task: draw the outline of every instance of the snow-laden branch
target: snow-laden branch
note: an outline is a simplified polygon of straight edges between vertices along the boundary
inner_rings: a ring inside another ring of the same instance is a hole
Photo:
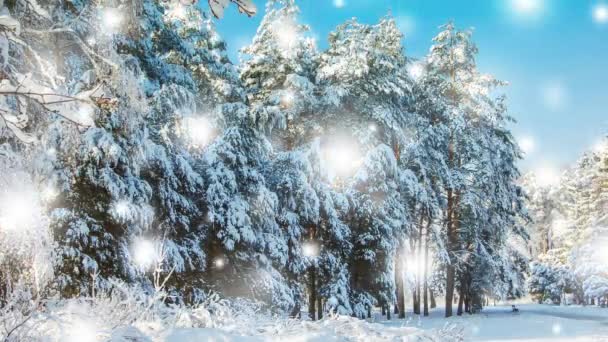
[[[220,19],[223,18],[224,11],[230,2],[236,4],[240,13],[244,13],[250,17],[256,14],[257,8],[251,0],[208,0],[209,5],[212,13],[215,17]]]

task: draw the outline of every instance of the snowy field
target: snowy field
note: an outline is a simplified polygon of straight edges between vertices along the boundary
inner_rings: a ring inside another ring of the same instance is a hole
[[[429,330],[442,328],[447,323],[455,323],[463,332],[465,341],[533,341],[537,342],[552,341],[608,341],[608,309],[593,307],[569,306],[565,307],[533,304],[518,305],[520,313],[511,313],[511,306],[488,306],[479,315],[465,315],[448,319],[443,318],[443,308],[432,309],[430,317],[414,318],[403,320],[380,321],[383,325],[390,327],[409,326]]]
[[[388,321],[377,312],[372,322],[348,317],[332,318],[316,322],[293,320],[278,324],[274,322],[259,322],[257,326],[243,329],[237,326],[218,329],[176,329],[163,334],[160,339],[168,342],[223,341],[304,341],[308,342],[347,341],[514,341],[531,341],[535,342],[556,341],[562,342],[571,341],[608,341],[608,309],[593,307],[570,306],[566,307],[532,304],[518,305],[520,313],[511,313],[511,306],[491,306],[484,308],[482,313],[475,315],[465,315],[447,319],[443,318],[443,308],[437,308],[431,311],[430,317],[413,318],[411,312],[405,320],[395,319]]]

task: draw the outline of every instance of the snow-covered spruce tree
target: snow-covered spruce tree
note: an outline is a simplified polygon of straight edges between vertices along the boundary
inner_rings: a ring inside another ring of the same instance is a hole
[[[57,91],[77,97],[77,104],[93,101],[94,108],[63,108],[36,98],[38,104],[57,113],[42,138],[48,148],[40,166],[41,175],[49,179],[65,194],[56,201],[52,223],[58,234],[62,259],[59,282],[66,295],[75,295],[89,292],[93,280],[101,285],[110,275],[132,279],[137,276],[133,267],[134,241],[140,238],[162,240],[177,274],[205,269],[205,257],[201,243],[205,236],[201,211],[201,196],[193,196],[202,191],[203,182],[195,160],[185,148],[199,143],[190,133],[201,127],[196,125],[202,112],[213,113],[217,104],[240,98],[238,87],[231,86],[239,80],[223,54],[224,44],[214,31],[208,20],[203,21],[197,9],[172,2],[161,3],[151,2],[119,3],[103,7],[89,2],[79,2],[72,5],[50,4],[39,9],[42,20],[37,20],[35,29],[26,28],[27,38],[39,42],[45,40],[71,48],[56,51],[53,71],[62,75],[63,80],[52,80]],[[73,121],[81,126],[96,124],[94,128],[77,130],[66,121]],[[15,7],[16,14],[29,13],[27,6],[17,3]]]
[[[16,100],[12,109],[22,113],[19,122],[10,123],[6,126],[25,142],[43,141],[44,149],[37,149],[38,155],[32,157],[37,161],[36,166],[45,171],[40,173],[44,183],[50,182],[49,186],[57,186],[62,190],[74,187],[74,179],[79,176],[86,177],[85,172],[79,175],[73,170],[63,170],[55,163],[59,157],[75,166],[77,158],[73,156],[77,145],[74,140],[81,139],[80,134],[75,125],[82,127],[91,126],[94,122],[94,116],[103,103],[106,110],[114,106],[114,102],[103,97],[103,87],[96,84],[94,75],[98,72],[106,72],[118,66],[114,63],[90,50],[74,30],[54,25],[68,19],[63,7],[59,4],[37,4],[33,6],[28,2],[16,1],[2,8],[5,17],[14,20],[17,28],[9,35],[5,35],[6,41],[4,57],[7,77],[3,82],[4,90],[11,93]],[[100,254],[107,258],[117,250],[109,251],[107,238],[99,227],[94,226],[90,238],[99,246]],[[76,267],[94,269],[95,265],[86,258],[82,258],[77,261]],[[69,212],[58,210],[53,212],[52,219],[53,226],[56,216],[68,220]],[[42,63],[40,56],[42,50],[58,52]],[[92,130],[90,135],[81,137],[83,142],[104,137],[96,135]],[[28,125],[24,119],[36,114],[40,116],[35,118],[36,126]],[[71,229],[87,234],[87,230],[80,230],[76,221],[72,221]],[[18,131],[23,128],[34,128],[33,134],[25,135]],[[74,267],[68,266],[68,260],[61,268],[74,273]],[[58,230],[58,240],[63,239],[62,230]],[[121,151],[115,150],[114,158],[119,158]],[[56,46],[66,45],[66,49],[58,50]],[[83,215],[80,222],[91,218]],[[120,82],[120,78],[114,78],[109,83],[115,81]],[[103,122],[107,124],[110,118],[105,117]],[[60,198],[61,202],[65,203],[69,200]],[[89,274],[85,282],[90,282]],[[62,250],[68,254],[73,251]],[[84,152],[85,147],[77,152]],[[95,159],[95,155],[87,158]],[[75,27],[80,22],[74,22]],[[63,154],[69,148],[69,153]]]
[[[460,293],[459,314],[466,301],[483,295],[498,274],[497,270],[485,274],[486,280],[474,279],[476,289],[472,289],[474,273],[496,264],[505,245],[509,231],[522,234],[518,219],[522,213],[522,190],[514,183],[520,174],[515,166],[519,153],[506,126],[510,119],[505,113],[506,109],[502,98],[495,98],[491,95],[494,88],[502,83],[487,75],[480,74],[477,70],[475,60],[477,49],[471,40],[471,32],[456,30],[453,24],[449,22],[434,39],[434,44],[429,55],[428,76],[434,78],[444,100],[447,117],[448,139],[446,159],[450,174],[446,184],[445,194],[447,199],[446,216],[446,233],[449,261],[446,267],[446,316],[452,315],[453,290],[458,282]]]
[[[605,214],[608,210],[608,139],[604,138],[593,151],[584,155],[576,166],[568,189],[576,199],[571,208],[570,220],[575,221],[575,228],[568,237],[573,243],[571,254],[569,260],[577,280],[577,287],[574,292],[580,302],[594,298],[605,302],[608,294],[608,270],[606,266],[606,254],[604,250],[608,239],[608,218]]]
[[[324,103],[322,123],[326,128],[324,134],[332,137],[325,142],[330,149],[333,144],[350,144],[349,148],[359,149],[351,158],[361,159],[360,170],[352,179],[342,177],[334,180],[343,184],[352,204],[351,216],[348,222],[353,234],[353,251],[349,260],[354,315],[361,317],[368,315],[370,307],[377,303],[390,308],[395,301],[395,278],[394,269],[396,253],[401,241],[407,237],[408,218],[406,208],[400,192],[403,171],[399,163],[400,154],[409,142],[405,129],[407,118],[404,108],[408,100],[408,79],[405,70],[406,62],[401,44],[401,35],[392,19],[384,17],[377,25],[369,26],[350,21],[340,26],[330,34],[328,50],[321,54],[317,80]]]
[[[575,302],[582,303],[600,303],[605,293],[605,279],[606,275],[604,247],[607,235],[605,218],[607,173],[606,168],[606,144],[603,140],[594,151],[586,152],[575,165],[565,170],[557,183],[550,186],[542,186],[541,181],[531,174],[524,179],[528,190],[529,206],[533,217],[537,217],[532,226],[532,232],[541,232],[543,253],[538,254],[532,264],[532,270],[529,283],[530,290],[540,301],[549,300],[560,304],[564,300],[565,294],[572,294]]]
[[[267,4],[267,12],[251,45],[242,50],[249,56],[243,63],[241,74],[249,102],[256,119],[256,126],[266,132],[273,143],[273,160],[264,172],[271,188],[278,196],[278,220],[288,240],[289,256],[285,270],[294,294],[295,304],[291,315],[298,316],[304,299],[303,285],[307,285],[309,313],[314,320],[316,311],[322,316],[323,307],[322,302],[326,300],[326,308],[345,314],[350,314],[348,286],[348,273],[344,261],[349,249],[349,229],[340,220],[340,213],[345,212],[345,199],[326,185],[320,168],[321,156],[318,141],[312,138],[323,130],[317,122],[319,99],[314,92],[316,88],[314,80],[316,53],[313,40],[306,37],[307,27],[299,24],[296,18],[299,10],[293,1],[272,1]]]
[[[412,253],[418,261],[417,265],[418,271],[414,275],[414,298],[413,303],[415,312],[420,312],[420,296],[424,304],[424,313],[428,314],[429,299],[434,302],[433,294],[429,292],[429,288],[435,288],[434,296],[437,296],[444,292],[438,292],[437,277],[431,275],[436,274],[449,260],[445,242],[445,232],[443,220],[446,205],[443,193],[450,176],[446,161],[447,157],[446,153],[449,139],[449,117],[446,101],[439,86],[442,80],[425,71],[428,67],[427,60],[410,62],[407,69],[414,79],[412,90],[412,100],[407,108],[414,114],[408,125],[408,131],[412,141],[402,157],[406,167],[413,172],[418,183],[410,200],[410,213],[416,226],[413,234],[415,238],[411,240]],[[429,255],[433,255],[433,260],[429,260]]]

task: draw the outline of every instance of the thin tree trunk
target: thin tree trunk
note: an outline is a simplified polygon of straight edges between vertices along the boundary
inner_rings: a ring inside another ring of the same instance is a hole
[[[432,290],[429,291],[430,297],[430,305],[431,309],[436,308],[436,302],[434,294]]]
[[[309,289],[309,316],[312,321],[316,320],[315,319],[315,305],[317,300],[316,297],[316,272],[314,266],[309,267],[309,282],[310,280]]]
[[[422,251],[423,251],[422,247],[423,225],[424,221],[421,219],[421,224],[419,228],[418,243],[416,254],[417,254],[417,263],[416,282],[416,286],[417,308],[417,314],[421,313],[421,289],[423,265],[422,264],[423,259],[422,258]]]
[[[424,223],[424,216],[421,209],[420,214],[419,228],[418,237],[415,241],[413,250],[416,257],[416,267],[418,269],[414,273],[413,300],[413,310],[414,314],[420,314],[420,270],[420,250],[422,228]]]
[[[462,315],[463,310],[464,296],[461,289],[458,303],[457,314],[458,316]]]
[[[405,294],[403,269],[402,254],[397,252],[397,258],[395,267],[396,271],[397,289],[396,288],[397,293],[396,295],[397,301],[396,308],[398,311],[398,318],[405,318]]]
[[[423,308],[423,312],[424,316],[429,316],[428,295],[428,281],[429,247],[429,231],[431,223],[430,217],[426,227],[425,236],[425,244],[424,267],[424,273],[423,277],[424,285],[423,292],[424,290],[423,302],[424,300]]]
[[[323,314],[322,297],[320,296],[318,296],[317,301],[317,316],[319,320],[323,318]]]
[[[386,307],[383,303],[381,307],[382,309],[382,315],[385,316],[386,314]]]
[[[391,309],[392,303],[388,303],[386,304],[387,310],[386,309],[387,314],[387,320],[391,320]]]
[[[453,264],[454,260],[449,260],[446,269],[446,283],[445,306],[445,317],[451,317],[453,314],[452,303],[454,298],[455,276],[455,267]],[[448,189],[447,194],[447,220],[448,254],[450,254],[450,259],[452,259],[452,254],[454,247],[455,249],[453,226],[453,209],[454,211],[453,194],[452,189]],[[453,162],[453,145],[450,143],[449,152],[449,159],[451,165]]]
[[[403,260],[401,257],[397,262],[398,275],[397,290],[397,306],[399,310],[399,318],[405,318],[405,286],[403,276]],[[398,254],[402,256],[404,254]]]

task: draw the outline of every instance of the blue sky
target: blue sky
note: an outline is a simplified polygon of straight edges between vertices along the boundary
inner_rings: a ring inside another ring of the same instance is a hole
[[[608,130],[608,0],[397,0],[302,0],[297,2],[301,9],[301,22],[309,25],[321,48],[325,48],[327,34],[341,23],[353,17],[364,23],[375,23],[390,12],[405,33],[404,45],[407,56],[419,58],[426,54],[440,25],[452,19],[459,28],[473,28],[475,41],[480,51],[478,62],[480,69],[510,83],[505,92],[509,98],[510,112],[519,122],[512,127],[516,136],[529,151],[521,166],[526,170],[559,167],[576,160],[583,151],[592,148]],[[227,42],[233,62],[238,63],[238,49],[250,42],[264,13],[265,1],[255,0],[259,12],[253,19],[239,14],[234,7],[227,11],[225,18],[217,21],[217,29]]]

